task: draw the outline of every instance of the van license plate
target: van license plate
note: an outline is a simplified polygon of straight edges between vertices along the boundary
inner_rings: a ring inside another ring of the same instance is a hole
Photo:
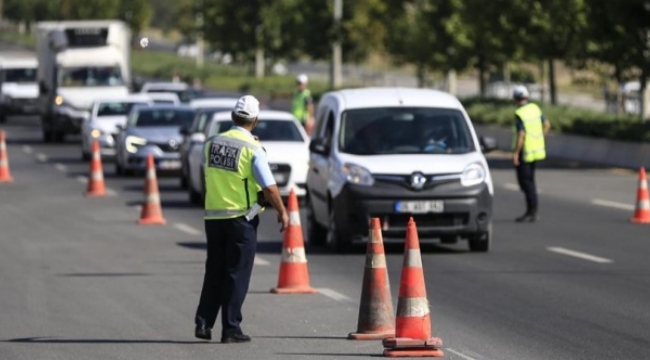
[[[444,211],[444,201],[405,201],[401,202],[396,202],[395,207],[396,212],[401,213],[440,213]]]

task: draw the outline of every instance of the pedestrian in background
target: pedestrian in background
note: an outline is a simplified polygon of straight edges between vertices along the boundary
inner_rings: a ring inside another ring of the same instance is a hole
[[[258,123],[259,101],[252,96],[248,95],[239,99],[231,115],[234,126],[224,133],[212,137],[205,142],[203,153],[203,161],[206,193],[204,221],[207,240],[207,256],[203,286],[195,320],[195,337],[210,340],[212,328],[221,309],[222,328],[221,343],[238,343],[252,341],[241,329],[242,315],[242,306],[247,293],[252,272],[257,240],[258,214],[267,202],[275,208],[282,232],[288,226],[289,218],[268,163],[265,151],[251,133]]]
[[[516,169],[517,178],[521,191],[525,194],[526,204],[526,212],[515,220],[518,222],[535,222],[538,218],[538,200],[535,173],[538,162],[546,159],[545,141],[544,137],[551,128],[550,122],[545,116],[539,106],[529,101],[529,92],[525,86],[517,86],[513,92],[513,98],[518,107],[515,113],[515,124],[513,134],[513,164]]]
[[[310,90],[307,88],[308,78],[305,74],[301,74],[296,77],[296,89],[294,92],[292,102],[292,113],[301,123],[310,136],[314,126],[314,108],[313,99]]]

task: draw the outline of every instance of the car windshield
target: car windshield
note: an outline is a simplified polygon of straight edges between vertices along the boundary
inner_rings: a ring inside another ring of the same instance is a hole
[[[3,81],[10,83],[36,83],[36,68],[12,68],[10,69],[6,69],[2,72],[4,72]]]
[[[368,109],[349,110],[343,113],[339,138],[339,148],[341,152],[358,155],[403,154],[462,154],[474,151],[474,145],[471,134],[461,111],[452,109],[428,108],[372,108]]]
[[[140,127],[162,127],[171,126],[186,127],[191,125],[194,117],[194,112],[190,110],[180,109],[147,109],[138,111],[137,115],[133,119],[131,126]]]
[[[253,129],[252,134],[259,137],[259,141],[271,141],[294,142],[302,142],[304,141],[301,134],[293,121],[268,119],[264,119],[259,121],[257,126]],[[213,124],[211,134],[207,137],[228,131],[233,125],[232,121],[221,121]]]
[[[186,103],[187,103],[192,100],[195,96],[194,92],[189,89],[182,89],[184,90],[176,89],[167,89],[163,88],[155,89],[156,88],[147,90],[148,93],[175,93],[178,97],[181,102]]]
[[[119,66],[106,66],[104,67],[72,67],[59,69],[58,73],[59,87],[87,87],[110,86],[124,86],[124,84]]]
[[[156,99],[152,101],[157,104],[175,104],[175,102],[171,100],[168,100]]]
[[[97,112],[97,117],[118,116],[126,116],[131,110],[134,106],[141,104],[144,105],[147,103],[139,102],[103,102],[99,104]]]

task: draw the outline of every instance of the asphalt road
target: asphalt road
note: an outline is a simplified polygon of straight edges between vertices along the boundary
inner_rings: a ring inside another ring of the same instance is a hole
[[[115,178],[111,162],[103,164],[110,197],[93,199],[83,197],[88,164],[81,161],[80,145],[72,138],[65,144],[42,144],[36,119],[14,118],[1,127],[8,132],[8,151],[14,184],[0,184],[0,359],[343,359],[378,357],[383,351],[380,341],[352,342],[344,337],[355,330],[364,264],[364,250],[339,256],[307,246],[311,284],[321,290],[318,295],[274,296],[267,291],[276,284],[282,237],[270,211],[263,215],[259,231],[258,254],[251,287],[244,309],[244,330],[255,338],[251,344],[222,345],[193,339],[193,317],[200,290],[205,252],[200,208],[191,207],[176,178],[158,174],[166,226],[138,227],[138,205],[142,200],[143,178]],[[497,155],[489,157],[496,186],[493,250],[486,254],[468,253],[465,241],[455,245],[424,245],[423,263],[435,334],[443,339],[447,359],[650,359],[650,301],[649,226],[629,224],[636,191],[636,174],[616,169],[595,168],[580,164],[550,161],[539,172],[542,220],[535,224],[516,224],[511,220],[523,211],[523,196],[516,191],[514,175],[507,158]],[[391,290],[396,304],[402,258],[401,245],[387,246]]]

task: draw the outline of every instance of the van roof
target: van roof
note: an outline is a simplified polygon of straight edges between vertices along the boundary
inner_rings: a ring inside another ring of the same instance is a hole
[[[367,108],[380,107],[429,107],[444,108],[463,109],[462,105],[456,97],[448,93],[436,90],[407,88],[393,87],[395,88],[370,88],[348,89],[330,92],[323,96],[336,96],[343,105],[343,109]]]

